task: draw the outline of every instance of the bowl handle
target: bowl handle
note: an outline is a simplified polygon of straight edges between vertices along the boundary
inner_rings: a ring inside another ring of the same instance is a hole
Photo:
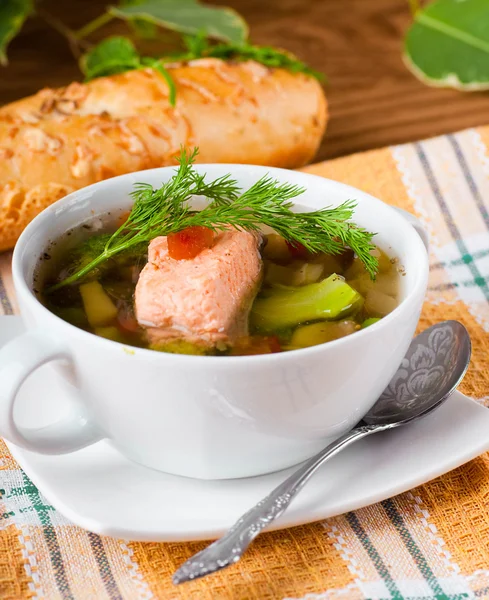
[[[55,360],[71,360],[70,353],[61,342],[48,333],[40,330],[34,330],[23,334],[13,339],[0,349],[0,436],[25,449],[45,454],[60,454],[72,452],[100,440],[104,437],[87,417],[81,403],[70,397],[71,410],[67,416],[52,424],[38,429],[18,427],[14,419],[14,406],[18,392],[26,378],[42,365]]]
[[[428,253],[429,251],[429,236],[426,230],[421,223],[419,219],[409,212],[403,209],[396,207],[392,207],[407,220],[416,231],[420,237],[424,245]]]

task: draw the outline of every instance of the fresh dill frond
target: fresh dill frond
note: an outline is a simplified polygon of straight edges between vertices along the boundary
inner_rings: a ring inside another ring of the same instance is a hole
[[[197,147],[191,152],[182,148],[179,157],[179,166],[172,178],[158,189],[154,189],[150,184],[140,183],[136,184],[131,195],[135,201],[127,221],[112,234],[106,243],[103,252],[79,270],[50,288],[47,292],[55,290],[78,281],[101,263],[122,251],[144,242],[148,243],[154,238],[175,230],[175,223],[184,222],[184,217],[191,212],[188,202],[193,196],[203,196],[219,203],[236,199],[240,191],[238,183],[228,174],[209,183],[205,182],[205,176],[196,172],[192,167],[198,153]]]
[[[269,226],[290,242],[301,243],[308,251],[335,254],[341,253],[345,246],[350,247],[363,262],[370,275],[374,278],[377,268],[377,259],[370,253],[375,247],[372,242],[373,235],[351,221],[356,203],[350,199],[337,207],[330,207],[310,212],[293,212],[293,200],[305,192],[304,188],[288,183],[281,183],[266,175],[242,193],[236,180],[228,174],[209,182],[205,181],[205,174],[199,174],[193,167],[198,151],[197,147],[191,153],[182,148],[179,159],[179,167],[170,180],[156,190],[149,184],[136,184],[132,195],[134,203],[128,219],[107,240],[102,252],[82,268],[50,288],[49,292],[76,282],[104,261],[121,252],[150,241],[159,236],[166,236],[192,226],[204,226],[219,232],[230,227],[240,230],[258,231],[262,225]],[[202,211],[192,210],[190,202],[194,196],[203,196],[211,201]]]
[[[372,242],[373,234],[355,224],[351,220],[356,204],[353,200],[348,200],[335,208],[330,207],[310,212],[294,212],[292,200],[306,191],[298,186],[286,183],[282,184],[266,175],[234,201],[225,201],[220,206],[215,201],[205,209],[191,216],[191,225],[203,225],[213,229],[223,229],[229,226],[239,229],[258,230],[261,225],[269,226],[288,241],[302,244],[306,249],[313,253],[339,254],[344,251],[345,246],[350,247],[362,261],[370,275],[374,278],[377,268],[377,259],[370,253],[375,247]]]

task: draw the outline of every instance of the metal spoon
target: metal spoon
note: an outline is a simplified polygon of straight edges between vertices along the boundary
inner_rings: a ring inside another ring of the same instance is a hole
[[[429,328],[415,338],[393,379],[373,407],[359,424],[302,465],[298,470],[240,518],[225,535],[184,563],[174,574],[172,583],[177,584],[205,576],[237,562],[254,539],[265,528],[285,511],[293,499],[322,464],[352,443],[370,434],[399,427],[426,415],[441,405],[454,391],[464,376],[470,360],[471,346],[469,335],[464,326],[456,321],[446,321]]]

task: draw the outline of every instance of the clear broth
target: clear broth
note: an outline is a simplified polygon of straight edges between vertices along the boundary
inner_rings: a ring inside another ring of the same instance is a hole
[[[208,349],[185,343],[169,344],[156,350],[188,354],[235,355],[263,354],[293,350],[323,343],[346,336],[374,323],[392,311],[399,303],[399,272],[396,258],[389,257],[378,248],[374,251],[379,261],[379,271],[374,282],[369,276],[360,260],[348,248],[339,256],[302,253],[290,248],[280,236],[272,233],[264,236],[265,243],[262,251],[264,274],[255,303],[279,293],[284,287],[298,289],[322,282],[334,275],[343,280],[360,295],[361,299],[332,319],[316,318],[292,324],[288,323],[264,327],[252,311],[248,336],[238,339],[232,346]],[[143,247],[111,258],[77,284],[67,286],[47,295],[46,289],[75,271],[97,253],[104,233],[91,231],[89,226],[85,225],[70,233],[71,238],[56,244],[45,256],[53,260],[44,260],[39,279],[42,283],[38,296],[45,306],[59,317],[75,326],[97,335],[131,346],[156,349],[151,347],[144,328],[136,322],[134,307],[134,293],[139,274],[147,261],[147,249]],[[106,304],[107,312],[103,325],[93,326],[93,319],[88,319],[86,294],[88,287],[94,295],[88,302],[101,310]],[[105,235],[110,234],[116,227],[105,228]],[[79,288],[88,282],[92,285],[83,287],[85,298]]]

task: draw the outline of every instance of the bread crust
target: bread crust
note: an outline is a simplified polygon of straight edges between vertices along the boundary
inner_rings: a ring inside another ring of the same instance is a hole
[[[26,225],[46,207],[72,191],[110,177],[134,171],[174,164],[181,145],[199,147],[198,162],[216,162],[258,164],[291,168],[302,166],[312,159],[323,136],[327,119],[327,107],[324,93],[317,81],[303,74],[293,74],[281,69],[269,69],[253,61],[230,63],[217,59],[199,59],[186,64],[168,65],[177,89],[177,106],[173,108],[169,105],[167,84],[160,74],[151,69],[132,71],[115,76],[100,78],[86,84],[74,83],[62,89],[45,89],[32,96],[0,108],[0,250],[11,249]]]

